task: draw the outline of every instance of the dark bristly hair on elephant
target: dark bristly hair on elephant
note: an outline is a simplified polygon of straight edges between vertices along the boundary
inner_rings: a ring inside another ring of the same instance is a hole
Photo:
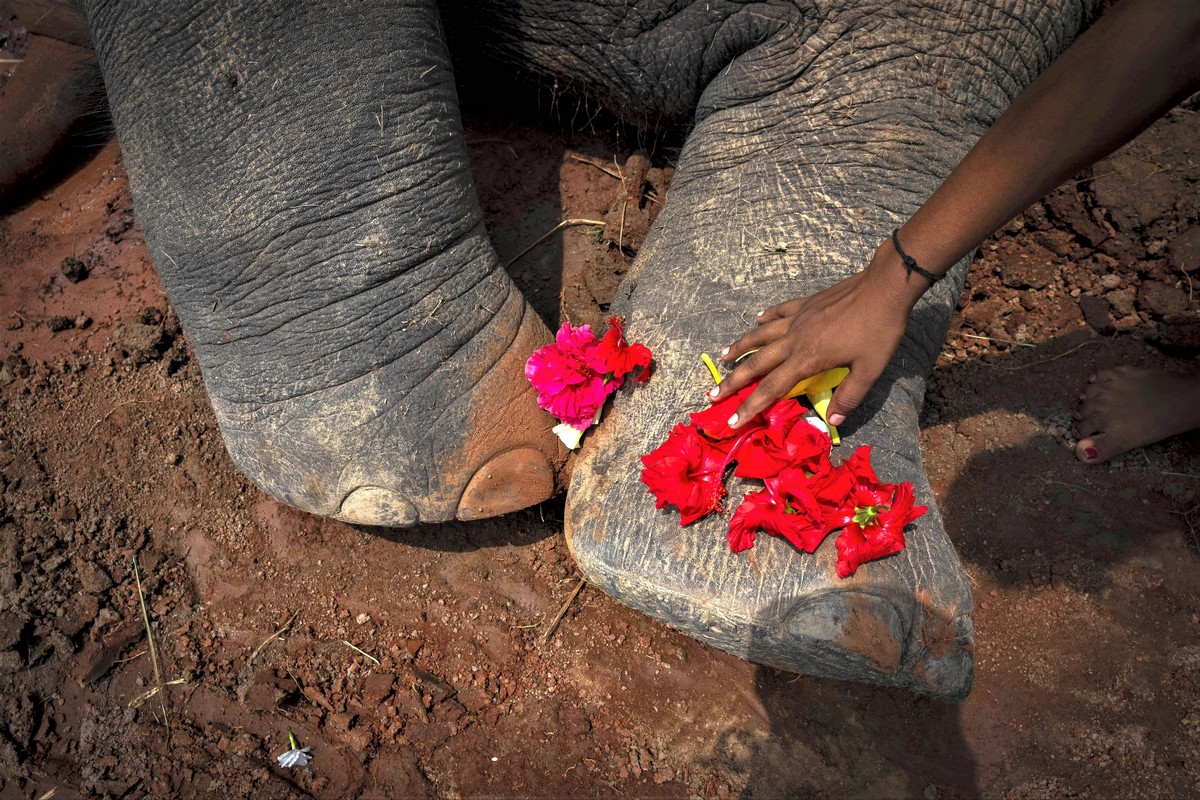
[[[833,573],[833,542],[802,558],[780,540],[759,541],[754,561],[727,552],[720,518],[681,528],[643,492],[637,459],[702,400],[706,378],[696,359],[747,326],[759,308],[827,286],[861,269],[872,250],[928,196],[1003,109],[1071,42],[1096,10],[1091,0],[664,2],[657,0],[498,0],[436,7],[431,0],[364,2],[337,9],[313,2],[90,0],[84,3],[147,244],[197,355],[229,451],[239,468],[266,492],[298,508],[358,523],[395,526],[498,514],[539,502],[565,484],[567,459],[521,372],[526,358],[551,335],[505,274],[487,237],[469,171],[441,15],[476,46],[540,76],[582,88],[633,119],[687,119],[690,129],[668,200],[619,293],[630,337],[648,344],[658,357],[656,377],[636,394],[619,393],[613,412],[574,463],[566,533],[584,575],[625,602],[718,647],[783,668],[915,688],[944,698],[962,698],[971,686],[973,636],[968,582],[935,509],[911,526],[906,549],[842,582]],[[893,363],[846,428],[846,450],[871,443],[880,475],[915,483],[919,503],[934,506],[920,460],[916,422],[924,385],[964,281],[965,261],[919,302]],[[765,253],[761,241],[789,244]]]

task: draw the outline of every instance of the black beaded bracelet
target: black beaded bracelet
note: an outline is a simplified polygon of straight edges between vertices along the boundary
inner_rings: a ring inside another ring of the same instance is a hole
[[[934,283],[942,279],[945,275],[938,275],[930,272],[920,267],[915,260],[904,251],[901,246],[898,237],[898,229],[895,229],[892,234],[892,240],[895,248],[902,261],[907,274],[910,275],[914,272]]]

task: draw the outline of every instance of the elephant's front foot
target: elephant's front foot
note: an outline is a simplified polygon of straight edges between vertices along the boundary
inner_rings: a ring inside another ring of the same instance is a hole
[[[820,676],[907,687],[942,698],[959,699],[969,693],[973,675],[972,601],[966,576],[943,527],[920,461],[918,415],[924,376],[953,303],[952,287],[924,299],[895,358],[855,415],[842,428],[842,445],[831,455],[836,464],[862,445],[872,445],[871,461],[881,481],[913,483],[917,502],[930,510],[906,528],[907,547],[891,556],[864,564],[848,579],[837,577],[836,533],[829,535],[811,555],[782,539],[760,534],[751,550],[734,554],[725,538],[731,515],[745,493],[763,488],[760,482],[729,477],[723,511],[682,527],[676,508],[657,509],[641,480],[641,456],[660,446],[673,426],[708,406],[703,397],[713,384],[699,357],[716,351],[752,323],[757,310],[789,297],[806,294],[845,273],[839,252],[869,252],[881,232],[850,235],[835,244],[822,240],[800,214],[811,213],[809,203],[745,205],[749,208],[786,208],[789,216],[769,226],[703,199],[725,193],[721,179],[741,188],[751,184],[736,175],[674,186],[652,237],[622,287],[628,335],[647,344],[656,355],[655,376],[635,393],[623,393],[574,466],[566,517],[568,542],[586,578],[627,604],[715,647],[768,665]],[[763,255],[749,235],[742,247],[741,226],[768,242],[796,236],[798,251]]]
[[[415,344],[385,360],[374,349],[386,345],[388,336],[367,349],[345,344],[335,360],[324,359],[328,369],[349,371],[345,378],[299,372],[294,365],[279,366],[266,357],[258,365],[259,371],[290,370],[293,378],[285,393],[264,377],[253,395],[229,400],[236,392],[221,364],[205,364],[205,375],[228,450],[238,466],[254,483],[277,499],[303,510],[359,524],[395,527],[456,519],[469,520],[498,515],[535,504],[557,493],[568,454],[551,431],[553,421],[537,407],[535,396],[522,371],[529,353],[551,339],[547,328],[502,274],[494,277],[493,308],[446,299],[439,304],[437,294],[414,304],[398,297],[372,313],[385,313],[389,306],[409,305],[411,324],[398,327],[397,338],[416,330]],[[311,327],[288,335],[270,334],[260,350],[319,348]],[[474,332],[459,342],[448,341],[442,328],[470,329]],[[317,381],[331,384],[307,391],[303,383]],[[263,402],[261,394],[285,394]]]

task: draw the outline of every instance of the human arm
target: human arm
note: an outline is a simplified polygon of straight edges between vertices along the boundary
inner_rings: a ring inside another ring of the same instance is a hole
[[[905,250],[926,270],[940,276],[1000,226],[1070,176],[1116,149],[1200,85],[1200,4],[1192,0],[1126,0],[1100,19],[1010,106],[927,201],[898,232]],[[879,246],[865,270],[821,292],[774,306],[759,314],[757,326],[721,353],[728,362],[758,348],[720,384],[721,397],[761,377],[759,386],[736,412],[737,424],[744,424],[806,377],[833,367],[848,366],[851,372],[835,393],[828,410],[831,423],[838,424],[859,405],[899,345],[910,311],[931,282],[926,278],[906,271],[890,239]]]

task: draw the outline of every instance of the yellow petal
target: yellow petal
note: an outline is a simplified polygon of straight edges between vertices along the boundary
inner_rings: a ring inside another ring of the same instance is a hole
[[[841,441],[836,426],[830,424],[827,418],[827,411],[832,395],[831,389],[817,392],[807,393],[806,396],[816,412],[828,426],[831,439],[833,445],[840,445]]]
[[[828,370],[801,381],[793,387],[787,396],[790,398],[805,394],[811,395],[820,392],[830,391],[842,382],[849,373],[849,369],[842,367]]]

